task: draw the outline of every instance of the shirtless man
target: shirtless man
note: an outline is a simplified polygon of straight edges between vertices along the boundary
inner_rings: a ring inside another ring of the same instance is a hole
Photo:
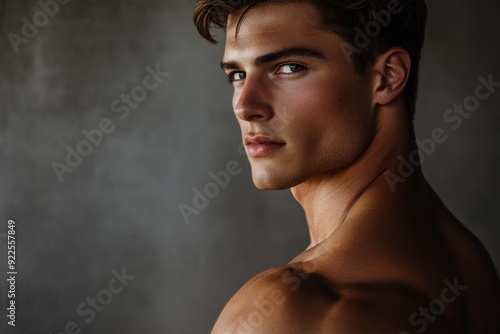
[[[196,25],[202,36],[215,43],[209,29],[214,24],[226,30],[225,51],[221,65],[234,87],[233,106],[251,165],[253,181],[258,189],[289,189],[305,211],[311,242],[308,248],[288,264],[265,271],[248,282],[227,304],[216,323],[212,333],[291,333],[379,334],[437,333],[500,334],[500,284],[494,265],[481,243],[448,211],[418,169],[401,180],[400,165],[417,148],[412,124],[416,95],[418,66],[425,28],[426,8],[424,0],[333,0],[285,1],[199,0],[194,17]],[[356,34],[373,29],[364,39]]]

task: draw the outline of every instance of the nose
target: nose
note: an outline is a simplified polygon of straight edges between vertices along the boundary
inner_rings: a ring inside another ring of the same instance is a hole
[[[240,120],[251,122],[262,122],[270,120],[274,114],[273,109],[270,102],[271,102],[270,90],[266,88],[264,84],[258,78],[247,76],[241,87],[235,88],[233,99],[233,106],[235,114]]]

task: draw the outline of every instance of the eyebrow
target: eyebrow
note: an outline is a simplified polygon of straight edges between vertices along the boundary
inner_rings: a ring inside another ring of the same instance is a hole
[[[254,60],[254,65],[259,66],[282,59],[296,56],[305,57],[310,57],[320,59],[327,59],[322,53],[305,47],[289,47],[270,53],[260,56]],[[223,70],[232,69],[236,69],[241,68],[236,61],[221,61],[220,66]]]

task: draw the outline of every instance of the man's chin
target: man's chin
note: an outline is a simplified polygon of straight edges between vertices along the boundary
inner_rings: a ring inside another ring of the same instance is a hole
[[[282,175],[276,176],[278,175],[269,175],[271,174],[263,175],[257,175],[253,174],[252,176],[253,182],[256,188],[260,190],[282,190],[289,189],[296,185],[296,184]]]
[[[254,182],[254,184],[257,189],[265,191],[266,190],[281,190],[288,189],[290,188],[284,187],[279,187],[275,185],[267,184],[262,184]]]

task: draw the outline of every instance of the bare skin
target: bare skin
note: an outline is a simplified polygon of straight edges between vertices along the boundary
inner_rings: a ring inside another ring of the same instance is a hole
[[[234,84],[233,107],[240,125],[251,165],[254,183],[260,189],[289,189],[304,209],[312,241],[307,249],[286,265],[265,271],[248,282],[227,304],[211,333],[333,333],[337,334],[380,333],[436,333],[491,334],[500,333],[500,282],[492,262],[481,243],[447,210],[419,170],[391,189],[386,178],[389,172],[398,174],[399,156],[406,157],[415,149],[413,130],[408,119],[402,94],[408,79],[411,59],[403,48],[392,48],[380,56],[364,75],[357,74],[339,47],[342,41],[336,34],[316,28],[314,8],[306,3],[292,3],[259,7],[248,13],[236,35],[237,14],[229,16],[225,53],[222,66]]]

